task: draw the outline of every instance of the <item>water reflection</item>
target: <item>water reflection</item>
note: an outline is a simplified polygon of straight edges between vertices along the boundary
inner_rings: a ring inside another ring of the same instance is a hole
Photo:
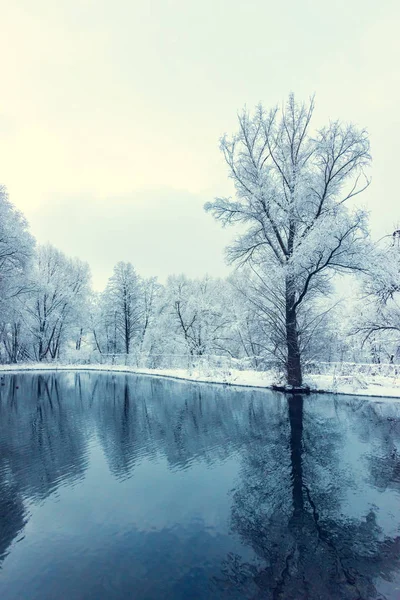
[[[400,566],[400,535],[387,536],[377,522],[377,509],[371,507],[357,517],[351,517],[343,512],[343,501],[350,481],[344,476],[340,476],[338,448],[345,442],[340,420],[318,421],[310,411],[310,424],[304,413],[304,399],[297,396],[288,399],[290,470],[290,482],[282,499],[280,495],[281,482],[264,475],[277,467],[270,455],[253,447],[246,459],[242,483],[235,492],[232,513],[233,527],[255,551],[258,561],[242,562],[238,556],[231,554],[225,564],[223,577],[217,579],[217,583],[230,594],[240,585],[245,598],[286,599],[328,598],[337,599],[381,598],[376,583],[380,577],[390,581]],[[326,474],[327,465],[331,465],[336,474],[336,479],[332,479],[332,473]],[[386,426],[386,441],[389,436],[393,445],[394,439],[389,435],[390,427]],[[308,430],[308,438],[305,444],[303,430]],[[307,453],[308,445],[312,445],[312,451]],[[324,439],[323,448],[317,446]],[[319,477],[317,467],[322,467]],[[361,437],[365,433],[361,427]]]
[[[272,393],[181,383],[142,377],[88,373],[8,374],[0,388],[0,558],[4,557],[0,578],[1,598],[22,598],[27,584],[32,598],[147,598],[181,598],[350,599],[397,598],[400,581],[399,492],[400,404],[373,403],[355,398],[303,397],[286,398]]]

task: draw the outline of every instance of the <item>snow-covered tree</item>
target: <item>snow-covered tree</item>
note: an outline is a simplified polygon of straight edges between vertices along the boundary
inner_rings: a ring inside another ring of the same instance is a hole
[[[3,317],[5,319],[0,325],[0,339],[1,343],[0,354],[0,362],[12,363],[16,363],[23,360],[30,360],[34,358],[32,343],[32,336],[26,325],[27,313],[29,302],[29,293],[24,293],[17,297],[13,298],[9,301],[6,313]]]
[[[22,316],[27,296],[31,288],[29,277],[34,246],[34,240],[28,230],[27,222],[23,216],[13,205],[10,201],[4,186],[0,186],[0,361],[15,362],[23,357],[27,358],[26,338],[23,329]]]
[[[333,274],[361,268],[367,235],[366,212],[348,208],[349,200],[364,190],[368,184],[363,172],[370,162],[368,134],[352,125],[343,125],[336,121],[312,135],[310,129],[314,106],[313,99],[307,104],[298,104],[292,95],[281,112],[276,108],[268,112],[260,105],[252,115],[245,109],[239,116],[239,131],[230,139],[225,135],[221,141],[221,147],[236,189],[236,199],[218,198],[204,207],[225,225],[242,224],[241,233],[228,250],[228,259],[240,265],[247,264],[264,289],[264,298],[269,299],[265,315],[279,339],[279,350],[284,356],[288,385],[302,386],[302,362],[299,326],[300,312],[307,313],[306,305],[329,293]]]
[[[369,344],[373,362],[380,362],[380,354],[387,360],[393,361],[400,352],[400,250],[399,239],[400,233],[394,232],[391,243],[377,249],[366,275],[363,280],[361,299],[357,308],[357,313],[353,330],[361,336],[363,345]]]
[[[24,217],[13,205],[10,201],[4,186],[0,186],[0,314],[5,310],[4,306],[10,299],[19,295],[27,289],[27,277],[33,252],[34,240],[28,230],[28,225]]]
[[[170,277],[167,282],[165,292],[165,300],[166,306],[164,310],[169,316],[169,326],[175,337],[176,343],[180,345],[183,352],[198,356],[206,354],[218,353],[225,354],[229,353],[230,341],[229,329],[232,322],[232,316],[226,308],[225,303],[227,296],[226,282],[218,279],[213,279],[207,276],[198,280],[192,280],[183,275]]]
[[[285,371],[287,361],[286,340],[286,326],[284,316],[284,304],[282,298],[273,287],[274,281],[269,282],[269,272],[264,273],[261,265],[257,270],[245,265],[231,278],[232,285],[239,295],[235,305],[240,308],[236,312],[235,327],[246,356],[255,356],[253,363],[258,367],[262,365],[276,367],[281,371]],[[338,353],[339,341],[335,333],[336,328],[335,321],[337,314],[337,305],[322,300],[317,303],[303,302],[297,313],[297,327],[299,348],[304,364],[316,360],[325,361],[336,360]]]
[[[141,292],[141,282],[132,264],[124,262],[119,262],[114,268],[113,274],[110,278],[103,296],[103,311],[105,322],[107,344],[108,350],[114,353],[118,352],[130,354],[134,339],[138,340],[141,331],[142,319]]]
[[[106,316],[103,310],[105,306],[103,300],[103,295],[98,292],[92,292],[88,299],[88,314],[89,312],[88,325],[89,329],[93,337],[93,350],[100,354],[107,353],[108,350],[107,345],[107,334],[105,324],[106,320]]]
[[[147,341],[147,338],[151,337],[150,333],[153,327],[157,325],[157,315],[160,310],[160,299],[162,290],[162,286],[157,281],[157,277],[150,277],[148,278],[140,279],[140,294],[141,320],[139,344],[139,355],[144,351],[146,346],[148,350],[151,350],[151,341]]]
[[[89,266],[78,259],[70,259],[52,245],[38,246],[35,266],[32,277],[35,289],[31,296],[27,309],[27,316],[26,321],[33,337],[34,351],[36,358],[40,360],[58,358],[63,344],[68,338],[78,339],[82,328],[81,318],[89,292],[90,276]]]

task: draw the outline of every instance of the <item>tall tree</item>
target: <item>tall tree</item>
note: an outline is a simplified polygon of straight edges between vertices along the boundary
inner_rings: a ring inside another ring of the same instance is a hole
[[[142,317],[140,281],[132,264],[124,262],[119,262],[114,268],[114,272],[107,285],[104,298],[106,306],[107,323],[110,334],[114,341],[114,352],[121,351],[127,354],[131,352],[133,339],[139,335]]]
[[[204,207],[225,225],[242,224],[244,229],[227,251],[229,259],[241,265],[247,264],[265,287],[269,299],[268,312],[272,327],[283,324],[282,336],[288,385],[302,386],[302,365],[299,335],[299,313],[306,304],[329,292],[332,273],[361,269],[361,259],[367,234],[365,211],[349,210],[347,202],[366,188],[369,183],[362,172],[370,161],[368,136],[365,130],[359,130],[352,125],[343,125],[335,121],[311,135],[310,126],[314,109],[314,100],[305,105],[297,103],[292,94],[282,111],[276,108],[268,112],[260,105],[252,115],[245,109],[239,116],[239,131],[230,138],[223,136],[221,146],[236,192],[236,199],[218,198]]]

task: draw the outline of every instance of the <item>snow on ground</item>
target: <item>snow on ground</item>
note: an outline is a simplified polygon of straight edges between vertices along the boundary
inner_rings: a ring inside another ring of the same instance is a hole
[[[309,375],[305,378],[307,383],[313,391],[318,391],[349,395],[380,397],[389,397],[400,400],[400,378],[379,376],[369,378],[356,376],[352,377],[345,376],[337,377],[334,379],[332,375]]]
[[[76,370],[116,372],[142,374],[163,377],[199,382],[224,384],[249,387],[270,388],[276,381],[276,374],[271,371],[259,372],[252,370],[209,370],[203,369],[199,370],[177,369],[147,369],[116,365],[88,364],[74,365],[54,363],[28,363],[30,364],[0,365],[0,372]],[[400,400],[400,378],[378,376],[367,379],[359,376],[336,376],[335,378],[331,375],[306,375],[305,382],[313,391],[352,395],[379,397],[389,397]]]
[[[31,363],[27,364],[0,365],[0,372],[43,371],[75,370],[100,371],[141,374],[200,382],[268,388],[272,385],[274,381],[272,372],[258,372],[251,370],[246,371],[232,370],[228,372],[219,371],[208,372],[205,370],[171,369],[158,369],[138,368],[129,366],[96,364],[71,365],[54,363]]]

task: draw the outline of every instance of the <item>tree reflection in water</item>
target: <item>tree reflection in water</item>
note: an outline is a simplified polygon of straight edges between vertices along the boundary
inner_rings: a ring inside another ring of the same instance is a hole
[[[10,543],[21,532],[29,517],[26,500],[37,502],[42,501],[58,488],[61,483],[69,483],[82,479],[87,466],[86,456],[87,446],[85,431],[86,427],[81,408],[73,411],[68,410],[65,387],[60,388],[57,377],[51,374],[33,376],[16,375],[8,376],[0,391],[0,559],[7,555]]]
[[[360,518],[351,518],[342,512],[341,505],[348,479],[337,470],[335,451],[340,443],[338,423],[318,422],[310,417],[308,424],[304,412],[304,398],[296,395],[288,398],[288,419],[290,430],[287,451],[290,458],[290,488],[283,486],[280,480],[282,470],[277,471],[272,448],[261,441],[258,449],[256,444],[249,445],[242,475],[242,483],[234,493],[232,511],[232,528],[255,550],[258,560],[253,562],[242,562],[239,555],[230,555],[225,562],[222,576],[215,580],[219,589],[224,589],[227,596],[277,600],[327,599],[356,600],[385,598],[377,592],[374,581],[379,578],[388,580],[400,568],[400,536],[387,537],[378,525],[376,512],[371,509]],[[321,462],[324,468],[330,467],[330,476],[316,477],[317,469],[309,469],[313,477],[307,476],[307,469],[310,465],[310,458]],[[307,425],[308,443],[313,446],[310,454],[304,441],[304,430]],[[371,457],[371,475],[381,477]],[[393,441],[388,444],[393,457]],[[318,448],[318,441],[323,441],[322,448]],[[287,497],[281,496],[284,489]],[[332,482],[332,474],[337,476]]]

